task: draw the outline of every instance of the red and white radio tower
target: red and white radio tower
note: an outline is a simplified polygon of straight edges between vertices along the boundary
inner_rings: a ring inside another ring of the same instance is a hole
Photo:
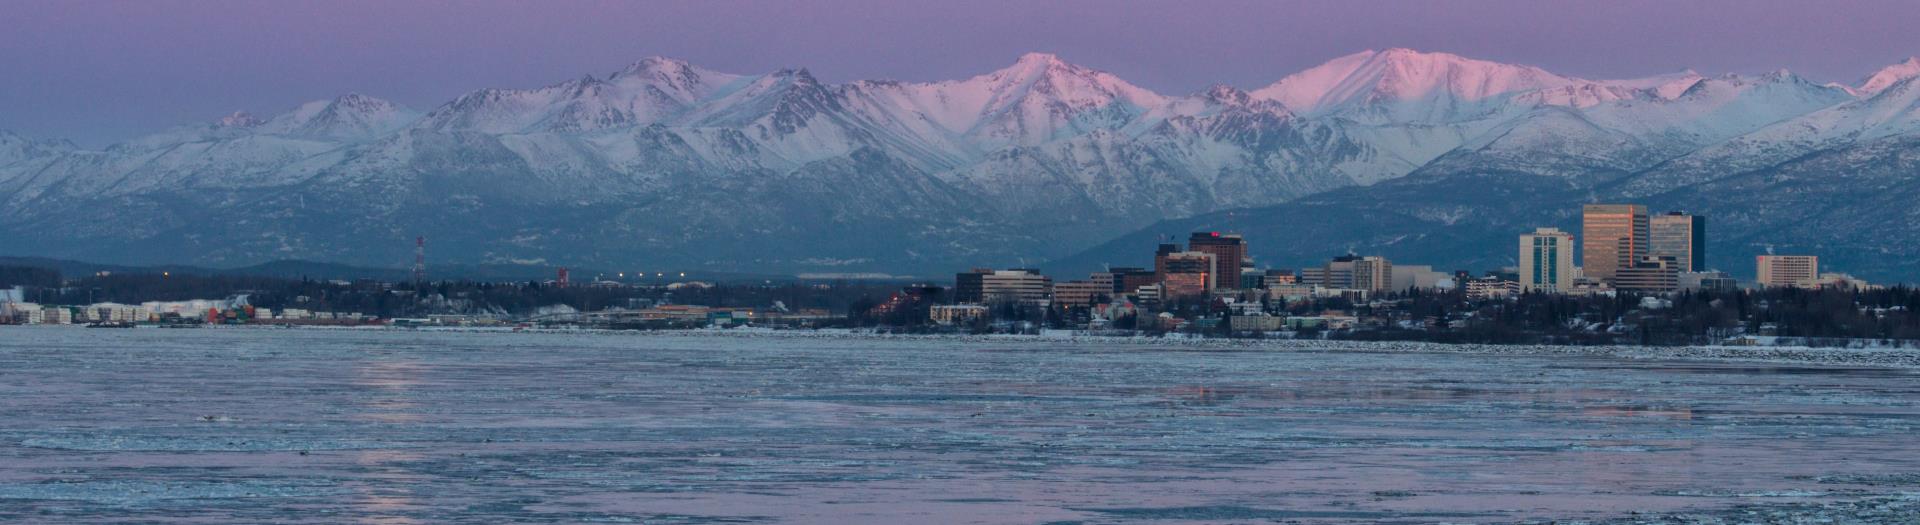
[[[557,271],[557,286],[560,288],[565,288],[569,286],[570,279],[569,278],[569,270],[565,267],[560,267]]]
[[[413,268],[413,278],[416,283],[425,283],[425,277],[424,238],[424,236],[420,236],[416,238],[416,259]]]

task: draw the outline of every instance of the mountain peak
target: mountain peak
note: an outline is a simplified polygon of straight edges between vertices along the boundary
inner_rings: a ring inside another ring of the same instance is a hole
[[[1920,77],[1920,57],[1909,57],[1904,61],[1882,68],[1862,81],[1858,89],[1859,93],[1870,96],[1885,90],[1893,85],[1909,78]]]
[[[1393,47],[1378,51],[1368,51],[1376,56],[1385,58],[1396,59],[1435,58],[1462,58],[1457,55],[1441,52],[1427,52],[1405,47]]]
[[[651,71],[665,69],[682,69],[691,67],[690,63],[684,60],[656,55],[645,57],[628,65],[622,72],[630,72]]]
[[[346,108],[363,111],[381,111],[395,109],[403,109],[399,104],[380,98],[365,95],[355,92],[350,92],[332,99],[331,104],[339,108]]]
[[[1255,99],[1274,100],[1289,108],[1305,111],[1323,113],[1345,109],[1425,100],[1443,107],[1457,107],[1487,99],[1520,92],[1575,85],[1583,81],[1553,74],[1535,67],[1478,60],[1440,52],[1426,52],[1405,48],[1390,48],[1383,51],[1365,51],[1336,58],[1318,66],[1288,76],[1273,84],[1252,93]]]
[[[773,78],[786,80],[799,87],[819,87],[820,83],[811,73],[807,68],[788,68],[779,70],[771,74]]]
[[[1102,72],[1067,62],[1054,54],[1041,52],[1029,52],[1020,56],[1014,64],[994,73],[1006,78],[1032,79],[1047,76],[1061,75],[1080,76],[1091,76],[1104,74]]]
[[[295,135],[311,138],[345,140],[363,140],[397,128],[417,116],[416,112],[390,101],[357,93],[348,93],[331,99],[308,102],[292,110],[261,122],[260,132]]]
[[[1681,71],[1638,78],[1601,81],[1605,85],[1650,93],[1662,100],[1670,100],[1680,96],[1695,85],[1706,78],[1693,69],[1689,68]]]
[[[1014,64],[1024,66],[1044,66],[1065,65],[1066,63],[1056,55],[1052,53],[1040,52],[1030,52],[1022,54]]]
[[[220,127],[254,127],[264,122],[250,113],[243,110],[236,110],[236,111],[217,120],[216,125]]]
[[[665,81],[678,84],[695,83],[700,82],[700,77],[714,74],[683,60],[671,57],[655,56],[648,56],[632,63],[618,71],[607,76],[608,81],[618,81],[625,78],[639,78]]]
[[[1214,84],[1201,93],[1201,97],[1213,103],[1231,105],[1242,105],[1251,101],[1248,93],[1234,86],[1223,84]]]

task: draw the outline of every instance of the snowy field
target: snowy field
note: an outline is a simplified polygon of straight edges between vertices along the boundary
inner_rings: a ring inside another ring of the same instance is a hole
[[[1224,523],[1920,523],[1920,352],[1892,350],[1558,348],[1325,343],[1003,338],[900,338],[841,335],[439,332],[391,330],[200,329],[191,330],[0,327],[0,521],[119,523]]]

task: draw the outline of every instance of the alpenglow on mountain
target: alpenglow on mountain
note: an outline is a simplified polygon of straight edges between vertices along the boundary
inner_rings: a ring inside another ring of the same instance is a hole
[[[95,150],[0,133],[0,252],[107,262],[241,265],[285,258],[399,267],[411,261],[411,238],[425,235],[435,260],[468,263],[538,263],[614,268],[699,268],[731,271],[936,273],[969,266],[1058,263],[1065,267],[1144,262],[1127,251],[1171,230],[1205,226],[1247,230],[1263,263],[1298,266],[1353,247],[1435,265],[1500,265],[1515,235],[1537,225],[1565,225],[1581,201],[1627,199],[1712,215],[1715,263],[1733,271],[1763,245],[1817,252],[1868,276],[1901,277],[1898,265],[1920,256],[1920,207],[1901,195],[1920,195],[1920,60],[1897,63],[1853,85],[1819,83],[1785,72],[1710,76],[1687,72],[1624,80],[1591,80],[1447,54],[1393,49],[1344,56],[1250,91],[1222,85],[1184,96],[1160,94],[1047,54],[1027,54],[1006,68],[967,79],[927,83],[876,80],[827,85],[802,68],[755,75],[720,73],[668,58],[647,58],[603,76],[588,75],[537,89],[480,89],[423,112],[355,93],[264,118],[240,113]]]

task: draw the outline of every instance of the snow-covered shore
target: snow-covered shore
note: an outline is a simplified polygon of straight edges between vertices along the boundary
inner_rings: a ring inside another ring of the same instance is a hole
[[[993,334],[979,335],[953,334],[897,334],[848,329],[786,330],[744,328],[740,329],[641,331],[593,330],[523,330],[516,333],[586,333],[638,337],[700,337],[898,340],[946,340],[975,343],[983,342],[1026,345],[1072,343],[1206,351],[1286,351],[1450,353],[1488,355],[1601,357],[1634,360],[1696,360],[1827,366],[1846,366],[1920,369],[1920,348],[1820,348],[1796,346],[1686,346],[1682,347],[1609,345],[1590,346],[1459,344],[1405,341],[1369,341],[1205,338],[1090,335],[1071,331],[1051,331],[1036,335]],[[473,330],[461,328],[428,328],[423,330]]]

